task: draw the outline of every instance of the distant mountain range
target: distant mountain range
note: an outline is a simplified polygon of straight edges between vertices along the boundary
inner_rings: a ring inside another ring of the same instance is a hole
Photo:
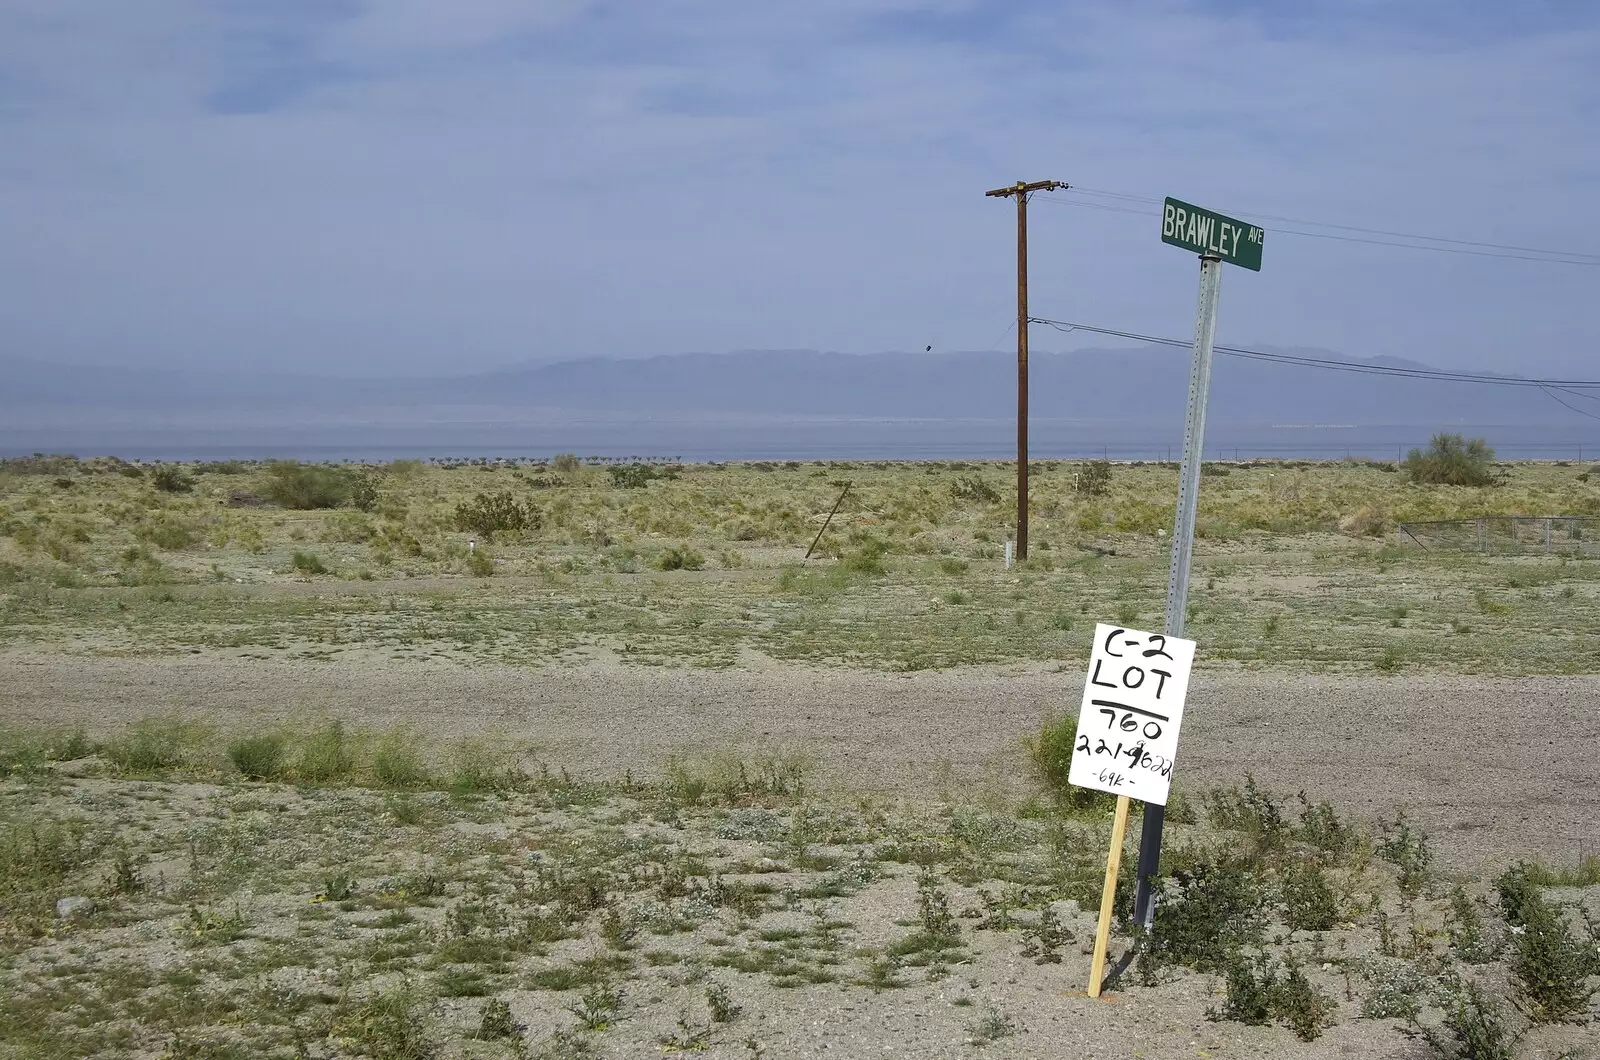
[[[1015,415],[1015,356],[1009,352],[839,354],[802,350],[575,360],[431,379],[341,379],[240,372],[190,372],[114,367],[72,367],[19,359],[1,360],[0,410],[10,431],[95,425],[195,427],[419,424],[471,420],[542,423],[657,420],[748,423],[778,419],[1003,420]],[[1422,424],[1547,424],[1556,419],[1588,424],[1535,388],[1446,383],[1294,367],[1217,356],[1209,417],[1212,423],[1275,426]],[[1036,352],[1031,359],[1031,414],[1035,419],[1136,425],[1181,423],[1188,380],[1189,351],[1162,347]],[[1362,363],[1424,369],[1416,362],[1384,359]],[[1298,349],[1272,351],[1333,358],[1330,352]]]

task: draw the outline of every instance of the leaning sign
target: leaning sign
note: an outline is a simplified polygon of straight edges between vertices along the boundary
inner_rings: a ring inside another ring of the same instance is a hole
[[[1162,241],[1254,271],[1261,271],[1264,231],[1259,227],[1169,197],[1164,201],[1162,224]]]
[[[1160,805],[1166,805],[1195,647],[1195,641],[1098,624],[1079,716],[1069,774],[1069,783]]]
[[[1167,800],[1195,647],[1192,640],[1097,623],[1069,772],[1070,784],[1112,793],[1117,797],[1087,994],[1099,998],[1102,989],[1117,880],[1131,798],[1155,805],[1146,814],[1158,813]]]

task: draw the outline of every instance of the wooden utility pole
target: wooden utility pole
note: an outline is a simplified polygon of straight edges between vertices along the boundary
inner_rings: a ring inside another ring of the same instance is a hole
[[[1019,180],[1015,185],[986,192],[988,197],[1015,197],[1017,205],[1017,286],[1018,402],[1017,425],[1018,450],[1017,493],[1016,556],[1019,562],[1028,558],[1028,345],[1029,341],[1027,279],[1027,199],[1032,192],[1069,188],[1068,183],[1051,180],[1024,182]]]

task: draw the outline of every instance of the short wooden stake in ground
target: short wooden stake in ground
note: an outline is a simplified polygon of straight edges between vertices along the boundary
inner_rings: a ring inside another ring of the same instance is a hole
[[[1090,998],[1099,998],[1101,991],[1115,898],[1116,887],[1131,800],[1126,796],[1118,796],[1116,806],[1092,963],[1087,992]]]

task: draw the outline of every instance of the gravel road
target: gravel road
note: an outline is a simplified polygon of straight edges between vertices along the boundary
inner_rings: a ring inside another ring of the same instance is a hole
[[[539,669],[434,663],[259,661],[207,656],[156,659],[76,657],[15,650],[0,656],[0,724],[79,723],[103,733],[137,717],[167,713],[206,718],[225,729],[258,728],[289,717],[337,717],[360,726],[407,725],[438,741],[487,735],[531,744],[539,757],[577,772],[654,774],[672,753],[803,751],[815,760],[820,780],[848,788],[923,794],[1016,784],[1023,771],[1021,742],[1048,714],[1075,711],[1083,677],[1042,667],[988,667],[898,675],[769,663],[723,671],[657,669],[608,665]],[[1492,872],[1519,856],[1567,862],[1600,849],[1600,676],[1495,678],[1429,676],[1341,677],[1212,672],[1197,674],[1189,698],[1176,776],[1180,787],[1228,783],[1251,771],[1266,788],[1288,795],[1299,790],[1369,817],[1404,809],[1429,831],[1445,869]]]

